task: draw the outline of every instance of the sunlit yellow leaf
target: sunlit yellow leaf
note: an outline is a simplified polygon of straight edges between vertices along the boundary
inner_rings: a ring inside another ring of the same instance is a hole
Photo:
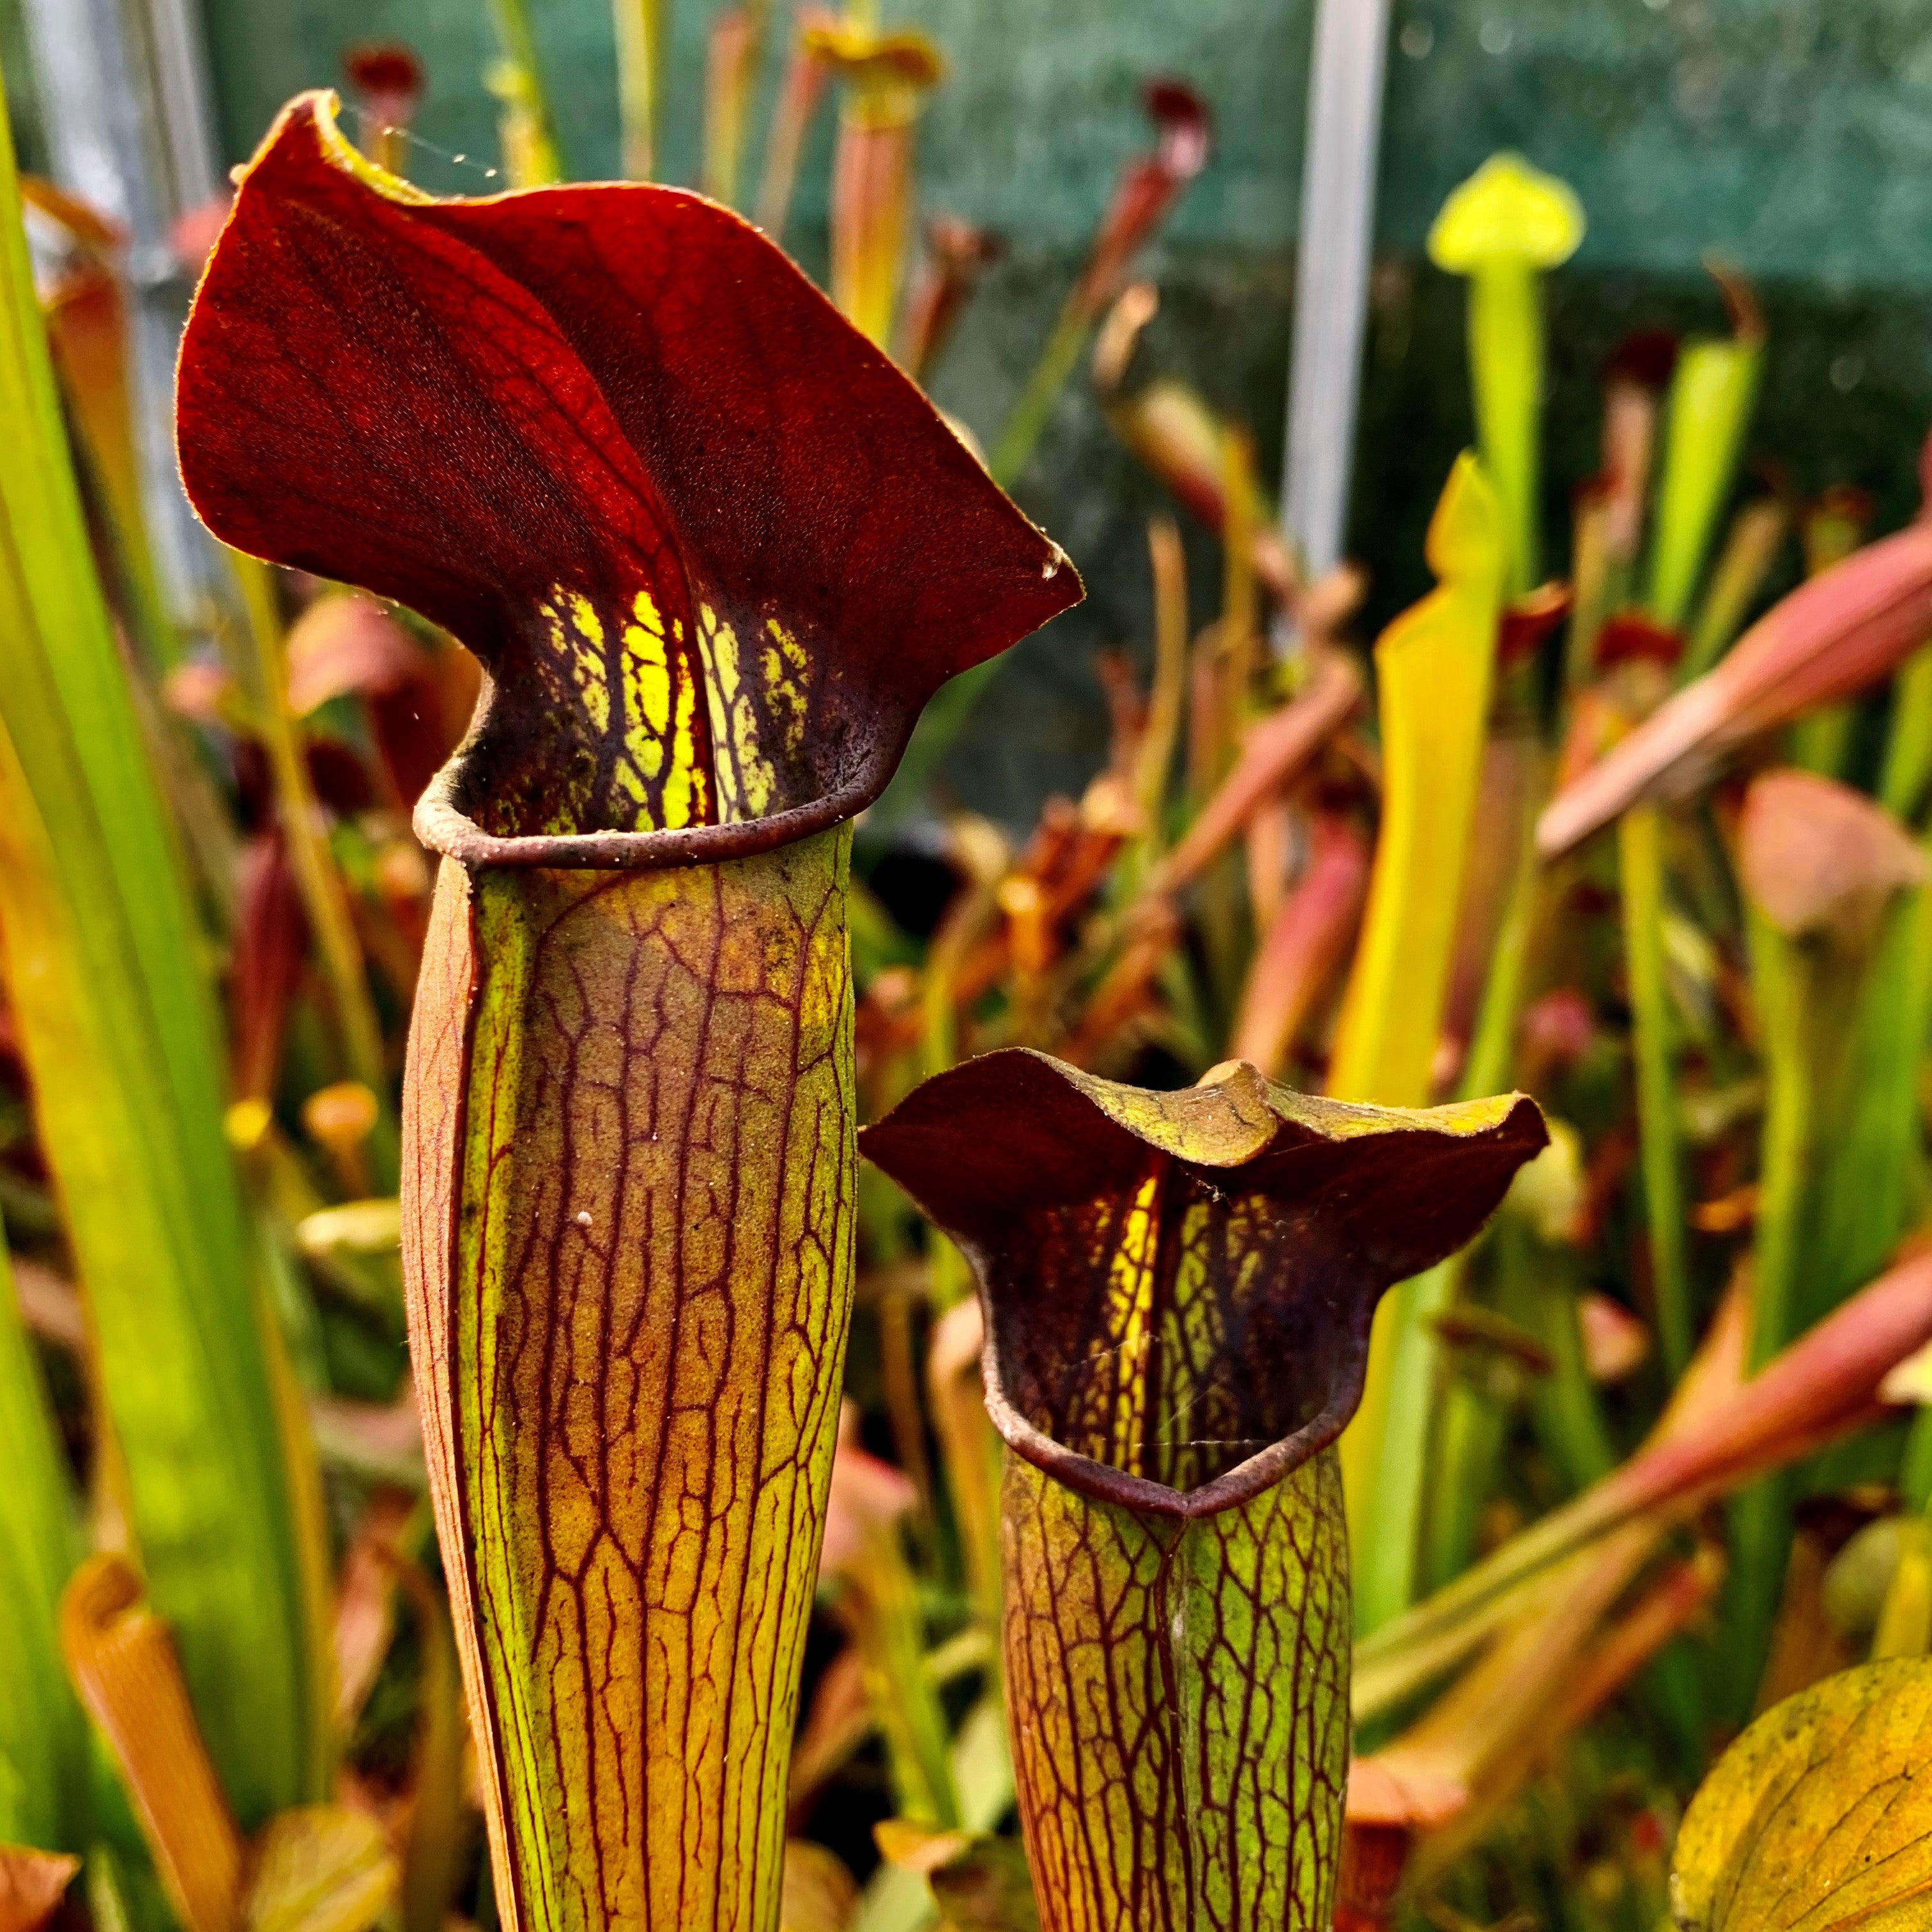
[[[1429,532],[1428,556],[1439,587],[1390,626],[1376,648],[1385,776],[1382,814],[1363,932],[1345,999],[1330,1072],[1330,1090],[1339,1097],[1403,1106],[1424,1103],[1448,992],[1486,734],[1508,544],[1498,498],[1477,460],[1466,453],[1452,472]],[[1375,1535],[1394,1360],[1414,1313],[1399,1294],[1377,1316],[1360,1413],[1342,1439],[1341,1453],[1358,1560]]]
[[[1932,1744],[1932,1664],[1916,1658],[1874,1664],[1833,1677],[1778,1706],[1754,1724],[1724,1755],[1694,1801],[1679,1834],[1671,1882],[1672,1911],[1682,1932],[1918,1932],[1932,1918],[1932,1778],[1923,1775]]]
[[[252,1874],[242,1904],[242,1932],[365,1932],[385,1910],[396,1891],[398,1870],[380,1826],[372,1818],[338,1806],[314,1806],[281,1813],[266,1826],[256,1846]]]
[[[1376,650],[1385,778],[1382,823],[1365,927],[1338,1034],[1329,1085],[1337,1097],[1406,1106],[1425,1102],[1446,989],[1486,724],[1504,568],[1503,535],[1495,494],[1473,456],[1463,455],[1450,475],[1429,532],[1428,559],[1441,580],[1437,589],[1390,624]]]

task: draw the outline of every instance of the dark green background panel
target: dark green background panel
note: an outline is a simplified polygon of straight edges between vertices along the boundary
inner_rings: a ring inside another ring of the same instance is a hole
[[[1932,0],[1396,0],[1391,34],[1375,278],[1351,544],[1374,572],[1373,622],[1426,587],[1420,538],[1445,468],[1470,431],[1462,368],[1460,287],[1419,260],[1421,238],[1445,190],[1498,146],[1516,146],[1577,187],[1591,219],[1584,249],[1551,286],[1550,514],[1556,555],[1568,490],[1595,463],[1595,370],[1620,334],[1636,326],[1718,327],[1722,314],[1697,262],[1714,248],[1760,280],[1774,344],[1752,461],[1804,490],[1842,479],[1874,488],[1888,524],[1910,513],[1916,442],[1932,412]],[[888,16],[921,23],[943,44],[952,68],[921,128],[924,199],[1002,228],[1012,252],[986,284],[934,386],[942,403],[989,436],[1035,355],[1120,163],[1144,137],[1135,94],[1143,76],[1166,70],[1193,78],[1218,112],[1220,150],[1151,261],[1166,301],[1144,349],[1144,366],[1183,373],[1254,428],[1264,464],[1279,462],[1310,22],[1308,0],[886,0]],[[1104,727],[1090,663],[1103,646],[1143,649],[1148,620],[1144,520],[1163,500],[1116,446],[1082,382],[1076,385],[1016,494],[1071,550],[1088,580],[1090,602],[1015,653],[946,776],[962,800],[1010,818],[1025,817],[1044,790],[1077,788],[1104,753]],[[228,152],[242,157],[290,92],[335,79],[342,47],[356,38],[400,35],[424,53],[432,83],[412,170],[428,187],[477,191],[495,150],[492,110],[480,77],[495,48],[484,0],[204,0]],[[604,0],[528,0],[573,165],[606,172],[616,151],[610,27]],[[666,172],[688,179],[698,148],[704,30],[712,8],[676,0]],[[808,268],[822,267],[829,127],[822,125],[802,176],[793,245]],[[1211,542],[1192,539],[1197,605],[1205,616],[1218,576]]]

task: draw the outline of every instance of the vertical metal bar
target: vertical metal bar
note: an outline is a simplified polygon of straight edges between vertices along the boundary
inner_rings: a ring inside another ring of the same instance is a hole
[[[128,161],[145,145],[140,106],[134,90],[117,8],[109,0],[25,0],[23,12],[54,174],[59,184],[128,230],[136,246],[146,240],[154,226],[148,204],[146,170],[130,167]]]
[[[165,593],[181,615],[217,580],[209,544],[189,512],[176,472],[171,428],[174,355],[191,283],[173,252],[170,232],[176,218],[211,199],[220,189],[203,54],[194,9],[177,0],[23,0],[29,50],[56,179],[124,227],[130,239],[126,268],[133,298],[130,372],[149,533]]]
[[[145,14],[160,134],[166,152],[173,201],[183,211],[204,205],[221,191],[205,50],[197,9],[184,0],[146,0]]]
[[[1282,516],[1286,536],[1299,547],[1311,573],[1322,573],[1341,560],[1345,539],[1365,326],[1390,0],[1318,0],[1310,76],[1297,280]]]

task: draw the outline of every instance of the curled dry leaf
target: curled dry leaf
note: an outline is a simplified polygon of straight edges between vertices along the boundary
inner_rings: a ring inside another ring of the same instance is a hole
[[[1680,1932],[1918,1932],[1932,1915],[1932,1780],[1924,1774],[1932,1748],[1932,1661],[1916,1658],[1871,1664],[1832,1677],[1779,1705],[1752,1725],[1718,1762],[1688,1809],[1678,1838],[1671,1877],[1672,1908]]]
[[[1258,807],[1292,782],[1355,712],[1362,698],[1362,678],[1352,662],[1338,652],[1325,649],[1314,659],[1306,686],[1291,701],[1248,728],[1235,764],[1154,875],[1149,890],[1174,892],[1200,874],[1240,830]]]
[[[403,1256],[427,1453],[506,1928],[550,1924],[573,1894],[611,1899],[614,1924],[745,1924],[776,1910],[782,1858],[786,1752],[830,1468],[851,1288],[854,1174],[847,821],[884,786],[930,694],[1078,598],[1064,555],[1020,515],[918,392],[748,224],[694,195],[635,184],[436,202],[374,169],[343,140],[323,96],[289,107],[249,167],[190,316],[180,364],[178,448],[188,493],[208,524],[232,544],[410,606],[470,647],[490,674],[472,733],[417,808],[417,830],[444,858],[418,988],[404,1101]]]
[[[170,1902],[188,1932],[231,1932],[242,1882],[243,1846],[195,1719],[176,1650],[166,1626],[143,1605],[141,1579],[124,1558],[100,1553],[82,1563],[68,1583],[60,1610],[62,1646],[81,1701],[108,1742]]]
[[[1294,1094],[1234,1064],[1182,1094],[1153,1094],[1087,1076],[1039,1054],[1007,1050],[931,1079],[862,1137],[862,1147],[958,1244],[975,1268],[990,1341],[984,1362],[988,1408],[1010,1450],[1004,1490],[1005,1658],[1021,1810],[1048,1927],[1118,1922],[1129,1900],[1156,1896],[1174,1923],[1325,1928],[1334,1880],[1344,1760],[1348,1622],[1339,1483],[1328,1448],[1358,1400],[1370,1318],[1382,1290],[1458,1246],[1478,1227],[1544,1132],[1532,1104],[1507,1099],[1420,1112],[1360,1107]]]
[[[1181,915],[1169,901],[1148,900],[1136,912],[1118,956],[1088,999],[1076,1029],[1059,1044],[1060,1055],[1072,1064],[1090,1070],[1119,1070],[1156,1022],[1162,1005],[1159,976],[1183,934]]]
[[[1829,778],[1795,767],[1767,772],[1754,780],[1747,793],[1736,836],[1738,873],[1744,890],[1774,927],[1790,938],[1822,934],[1849,948],[1863,945],[1874,937],[1886,906],[1896,892],[1923,883],[1925,864],[1915,842],[1894,817],[1868,796]]]
[[[1922,518],[1906,530],[1865,548],[1808,580],[1756,622],[1715,668],[1682,689],[1597,762],[1564,787],[1538,821],[1538,847],[1546,860],[1562,855],[1640,800],[1683,791],[1707,773],[1718,759],[1744,741],[1816,708],[1857,694],[1890,674],[1932,632],[1932,524]]]

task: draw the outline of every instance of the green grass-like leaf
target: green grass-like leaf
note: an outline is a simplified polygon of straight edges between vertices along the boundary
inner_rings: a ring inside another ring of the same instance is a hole
[[[13,427],[0,501],[0,916],[8,932],[8,990],[36,1091],[39,1126],[93,1314],[101,1388],[125,1462],[128,1509],[157,1607],[172,1625],[207,1739],[238,1815],[248,1823],[320,1789],[322,1742],[309,1660],[310,1638],[285,1439],[274,1400],[271,1344],[253,1282],[238,1192],[220,1130],[222,1094],[214,1012],[174,840],[157,788],[96,574],[61,421],[22,227],[10,136],[0,127],[0,418]]]
[[[78,1850],[85,1844],[86,1754],[80,1714],[62,1670],[56,1628],[58,1599],[75,1556],[69,1498],[44,1386],[16,1305],[4,1244],[0,1242],[0,1465],[8,1471],[7,1506],[0,1514],[0,1654],[8,1660],[8,1695],[0,1700],[0,1843]]]

